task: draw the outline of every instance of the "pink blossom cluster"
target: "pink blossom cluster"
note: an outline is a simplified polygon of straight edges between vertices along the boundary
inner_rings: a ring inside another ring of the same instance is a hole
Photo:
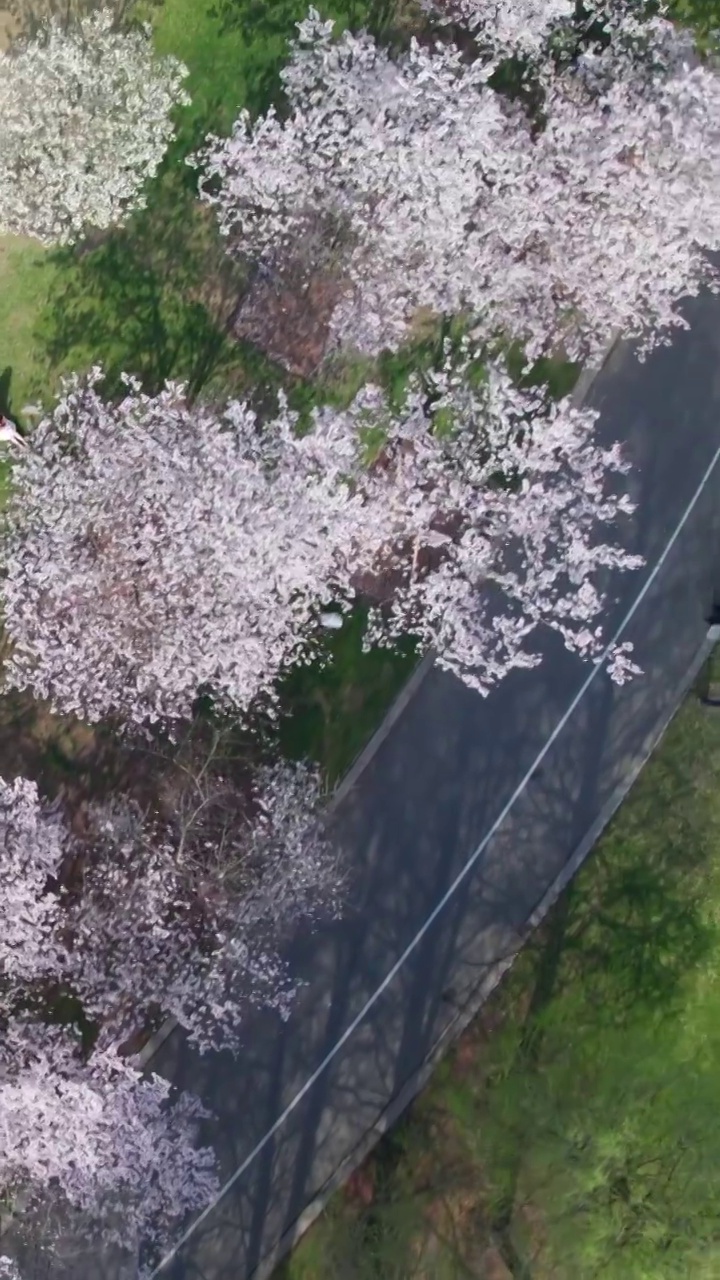
[[[535,666],[540,657],[527,647],[527,640],[540,624],[558,632],[568,648],[590,658],[603,651],[601,621],[607,572],[640,567],[642,559],[597,536],[600,528],[614,529],[634,509],[628,495],[616,486],[610,493],[608,479],[629,471],[619,447],[601,449],[593,439],[597,412],[576,406],[569,397],[554,400],[544,387],[519,388],[501,360],[473,361],[473,343],[466,339],[459,353],[447,350],[444,363],[432,373],[412,378],[400,411],[378,387],[366,386],[343,415],[330,410],[317,416],[316,435],[330,429],[334,446],[339,434],[354,444],[354,482],[388,529],[377,568],[394,574],[392,591],[373,615],[366,642],[393,643],[410,630],[436,651],[438,661],[483,694],[514,667]],[[373,465],[367,466],[361,446],[364,432],[382,441]],[[626,652],[624,675],[632,665]],[[617,670],[611,654],[610,672]]]
[[[51,1214],[53,1198],[61,1211],[63,1202],[88,1215],[105,1239],[128,1245],[141,1238],[160,1240],[172,1222],[187,1211],[207,1201],[217,1187],[212,1150],[195,1146],[195,1132],[204,1112],[196,1100],[184,1093],[169,1110],[166,1105],[172,1087],[157,1075],[143,1076],[113,1050],[98,1050],[87,1060],[77,1040],[67,1030],[16,1017],[6,1021],[0,1041],[0,1183],[6,1192],[23,1191],[29,1211],[39,1199],[46,1214]]]

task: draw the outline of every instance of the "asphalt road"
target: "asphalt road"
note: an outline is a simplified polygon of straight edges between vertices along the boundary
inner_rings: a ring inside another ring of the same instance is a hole
[[[632,772],[676,703],[680,686],[707,633],[706,617],[720,579],[720,303],[706,295],[686,307],[692,327],[640,365],[626,347],[617,348],[588,397],[602,412],[600,431],[607,440],[622,439],[632,459],[638,512],[627,524],[627,545],[646,556],[646,569],[614,578],[605,626],[608,638],[624,623],[623,638],[633,640],[644,674],[620,689],[567,653],[554,636],[546,637],[544,665],[534,671],[513,673],[485,701],[434,667],[420,684],[389,733],[336,808],[333,826],[350,853],[353,872],[352,903],[344,919],[293,943],[293,964],[307,984],[288,1024],[266,1013],[248,1020],[243,1054],[198,1058],[175,1031],[150,1064],[177,1083],[200,1094],[216,1117],[206,1132],[216,1146],[226,1193],[183,1235],[157,1275],[158,1280],[249,1280],[254,1270],[418,1067],[453,1014],[453,1002],[516,945],[524,924],[624,779]],[[94,1254],[94,1262],[73,1260],[72,1277],[117,1275]]]

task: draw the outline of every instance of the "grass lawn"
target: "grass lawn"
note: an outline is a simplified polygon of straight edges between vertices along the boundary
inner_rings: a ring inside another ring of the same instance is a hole
[[[34,241],[0,235],[0,404],[0,412],[17,412],[25,404],[47,394],[49,369],[43,355],[34,342],[34,328],[37,318],[48,298],[55,272],[48,253]]]
[[[336,784],[366,744],[383,719],[385,713],[421,657],[412,642],[408,641],[391,651],[379,650],[363,653],[361,644],[366,614],[359,609],[338,632],[330,633],[326,642],[327,660],[325,664],[296,670],[285,680],[282,692],[285,713],[280,725],[280,741],[284,754],[292,758],[310,758],[322,764],[330,788]]]
[[[717,1120],[720,1062],[720,711],[708,711],[690,696],[599,846],[488,1005],[437,1071],[431,1085],[318,1221],[277,1274],[277,1280],[594,1280],[715,1280],[720,1273],[720,1127]]]
[[[209,120],[214,116],[218,117],[214,125],[218,130],[229,127],[241,106],[246,105],[248,94],[248,77],[252,78],[252,68],[248,68],[248,59],[246,45],[240,32],[221,32],[220,22],[210,14],[211,0],[166,0],[160,5],[152,4],[145,10],[141,1],[135,8],[139,18],[146,14],[152,24],[154,44],[161,55],[173,54],[190,69],[186,87],[192,98],[192,105],[183,113]]]

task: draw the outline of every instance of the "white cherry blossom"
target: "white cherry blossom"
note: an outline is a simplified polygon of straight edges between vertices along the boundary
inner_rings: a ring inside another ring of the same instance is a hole
[[[537,56],[542,50],[551,32],[561,23],[573,19],[576,7],[575,0],[424,0],[423,7],[442,21],[453,22],[465,27],[481,39],[484,45],[499,55],[522,54]]]
[[[539,625],[558,631],[567,647],[590,659],[603,651],[602,620],[607,572],[637,568],[643,561],[600,535],[603,528],[612,532],[634,506],[614,481],[629,470],[618,446],[604,450],[594,440],[597,411],[552,398],[544,387],[517,388],[501,360],[473,361],[472,343],[458,357],[449,352],[442,368],[410,383],[404,406],[394,411],[380,388],[366,387],[344,414],[328,411],[317,416],[316,435],[332,430],[332,450],[341,439],[355,441],[354,481],[384,528],[384,542],[375,561],[376,590],[382,601],[366,641],[392,643],[410,630],[436,651],[438,661],[483,694],[515,666],[534,666],[539,659],[527,642]],[[363,464],[361,439],[370,428],[384,441],[371,468]],[[631,672],[629,658],[612,670]]]
[[[57,815],[41,804],[35,784],[19,777],[12,784],[0,779],[0,844],[3,848],[0,863],[0,982],[29,982],[63,968],[63,952],[56,937],[60,914],[56,895],[48,891],[48,881],[58,874],[66,848],[66,834]]]
[[[173,109],[190,101],[181,84],[188,70],[173,57],[158,58],[146,33],[116,31],[112,14],[101,10],[66,27],[57,17],[50,20],[33,40],[17,40],[0,58],[0,231],[37,238],[46,245],[71,243],[90,228],[105,228],[121,222],[144,203],[143,185],[155,173],[174,134]]]

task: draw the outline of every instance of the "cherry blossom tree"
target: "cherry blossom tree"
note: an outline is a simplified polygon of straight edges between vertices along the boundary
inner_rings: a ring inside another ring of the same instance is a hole
[[[0,1042],[0,1184],[11,1196],[22,1190],[30,1222],[41,1213],[49,1236],[49,1222],[68,1208],[86,1217],[106,1241],[133,1248],[140,1239],[161,1243],[171,1225],[186,1212],[207,1202],[217,1187],[212,1150],[194,1146],[196,1126],[205,1114],[198,1101],[184,1093],[170,1109],[166,1106],[172,1088],[156,1074],[145,1077],[112,1050],[96,1051],[87,1061],[76,1038],[68,1030],[17,1017],[7,1021]]]
[[[100,1045],[117,1046],[155,1010],[174,1015],[200,1049],[237,1046],[242,1010],[248,1003],[288,1014],[296,987],[278,949],[290,926],[339,911],[342,872],[337,853],[322,830],[320,776],[308,766],[282,763],[257,769],[249,788],[240,789],[228,779],[209,772],[207,760],[186,774],[186,784],[174,798],[169,825],[149,820],[130,799],[120,799],[92,810],[81,895],[69,915],[73,941],[70,979],[88,1015],[100,1022]]]
[[[287,1013],[295,988],[278,948],[289,925],[338,907],[341,878],[337,857],[321,828],[319,776],[306,765],[265,765],[239,785],[213,767],[214,750],[185,764],[164,806],[152,816],[122,795],[92,807],[83,829],[72,828],[27,780],[2,784],[1,819],[8,863],[0,908],[0,1189],[23,1206],[19,1231],[39,1234],[48,1249],[57,1237],[84,1231],[124,1250],[161,1244],[173,1223],[208,1200],[216,1187],[213,1152],[196,1146],[198,1122],[206,1115],[195,1098],[185,1093],[171,1101],[171,1087],[156,1075],[142,1076],[126,1037],[149,1027],[152,1016],[175,1014],[198,1047],[236,1047],[243,1004],[248,1000]],[[71,1012],[63,1025],[55,1025],[58,992]]]
[[[23,1202],[22,1220],[28,1230],[40,1229],[50,1248],[58,1218],[68,1211],[86,1216],[94,1231],[134,1249],[139,1235],[160,1241],[172,1221],[205,1202],[215,1186],[212,1151],[195,1147],[197,1124],[205,1113],[195,1099],[185,1094],[168,1110],[170,1086],[158,1077],[143,1078],[135,1064],[118,1056],[117,1047],[99,1046],[90,1054],[71,1026],[51,1025],[41,1011],[54,1005],[54,992],[67,989],[78,960],[60,884],[62,864],[72,844],[71,835],[56,808],[43,804],[33,783],[19,778],[13,783],[0,782],[0,823],[4,853],[0,905],[0,1186],[6,1199]],[[4,1259],[5,1272],[11,1278],[13,1263]]]
[[[6,525],[4,603],[7,630],[15,645],[6,676],[62,709],[93,721],[113,713],[130,722],[189,717],[199,690],[208,687],[242,711],[269,689],[281,668],[299,657],[323,600],[342,591],[347,570],[339,550],[363,545],[369,536],[370,515],[333,470],[320,471],[295,431],[297,418],[282,404],[277,417],[260,429],[254,412],[244,403],[232,402],[218,412],[186,405],[181,387],[172,385],[155,398],[146,397],[133,382],[120,404],[108,405],[98,393],[99,369],[87,380],[70,382],[54,413],[39,425],[16,471]]]
[[[469,61],[451,45],[419,46],[394,57],[365,34],[333,37],[331,24],[310,10],[282,76],[289,109],[283,118],[273,111],[255,121],[242,112],[229,139],[212,138],[191,161],[201,168],[200,197],[214,207],[230,252],[252,261],[279,280],[300,261],[343,287],[330,324],[338,341],[372,352],[404,342],[421,312],[472,315],[484,340],[502,332],[525,342],[529,361],[561,344],[570,359],[595,359],[616,330],[651,343],[681,322],[676,303],[706,283],[718,284],[703,251],[720,247],[720,136],[717,127],[720,79],[709,66],[693,65],[692,39],[660,16],[642,24],[630,8],[609,23],[605,48],[592,43],[571,59],[546,60],[540,77],[544,98],[539,116],[489,85],[498,64],[497,50]],[[540,28],[544,31],[553,11],[538,4]],[[514,42],[517,26],[503,37],[499,43]],[[508,17],[514,10],[509,3],[497,11]]]
[[[56,808],[43,803],[33,782],[2,783],[2,827],[8,859],[0,902],[0,1010],[12,1011],[21,993],[71,992],[96,1030],[96,1049],[123,1049],[128,1037],[147,1028],[154,1013],[174,1014],[200,1047],[234,1044],[243,1005],[249,1002],[287,1012],[295,990],[278,949],[290,927],[339,911],[343,874],[339,855],[323,831],[320,776],[309,765],[281,763],[261,766],[233,780],[212,766],[213,750],[183,765],[164,801],[146,813],[128,796],[118,795],[89,807],[82,830],[72,830]]]
[[[54,16],[32,40],[18,39],[0,58],[0,231],[34,237],[47,245],[73,242],[91,227],[104,228],[120,222],[144,204],[143,185],[156,172],[174,132],[172,109],[190,101],[181,85],[188,70],[174,58],[157,58],[146,33],[115,30],[113,13],[100,11],[67,26]]]
[[[487,174],[487,187],[507,173],[511,179],[519,161],[516,134],[496,95],[482,91],[489,72],[478,62],[468,67],[451,47],[430,53],[414,44],[403,61],[396,64],[368,35],[347,33],[334,42],[332,22],[325,22],[311,9],[282,77],[291,112],[285,121],[273,110],[255,122],[242,111],[229,139],[209,138],[206,149],[188,160],[201,167],[200,194],[216,211],[230,250],[260,263],[264,271],[280,276],[301,257],[305,271],[339,277],[345,288],[331,323],[338,336],[372,352],[398,343],[407,336],[409,317],[422,305],[454,314],[462,308],[465,285],[458,279],[467,268],[465,225],[477,200],[478,174]]]

